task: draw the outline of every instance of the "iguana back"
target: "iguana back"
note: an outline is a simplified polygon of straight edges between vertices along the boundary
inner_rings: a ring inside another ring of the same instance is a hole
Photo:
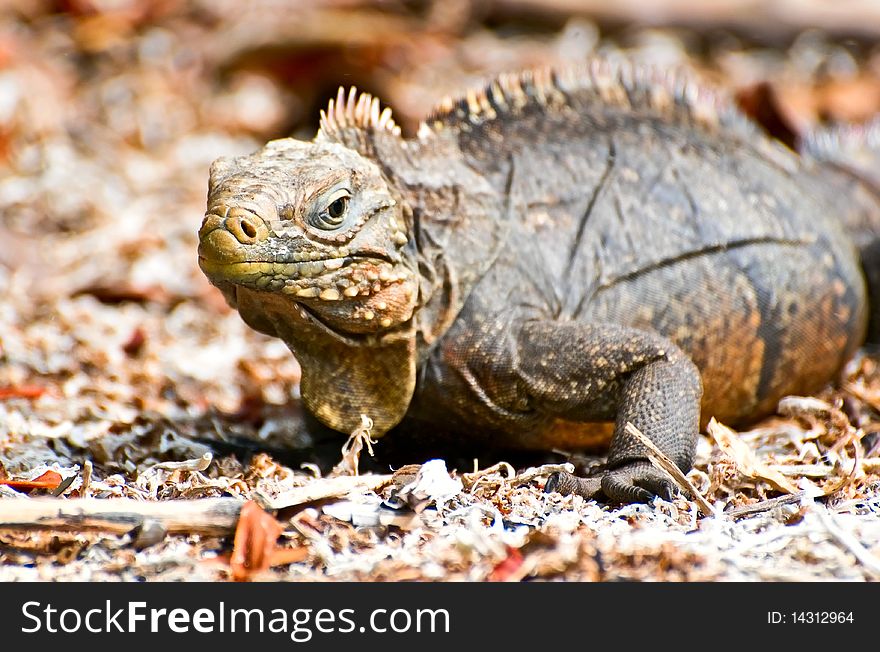
[[[712,416],[734,424],[771,412],[782,395],[812,392],[827,382],[862,340],[866,310],[863,283],[853,245],[836,220],[834,212],[794,154],[773,143],[716,96],[680,78],[601,63],[550,80],[518,79],[518,89],[502,93],[526,96],[520,107],[495,113],[461,130],[463,106],[433,120],[437,134],[451,129],[469,168],[480,170],[507,201],[505,218],[498,221],[507,238],[460,317],[466,339],[476,328],[464,321],[470,312],[511,320],[518,313],[533,319],[617,324],[663,334],[688,354],[703,373],[703,421]],[[446,345],[467,350],[473,343],[454,341]],[[486,93],[490,106],[498,106],[490,88]]]

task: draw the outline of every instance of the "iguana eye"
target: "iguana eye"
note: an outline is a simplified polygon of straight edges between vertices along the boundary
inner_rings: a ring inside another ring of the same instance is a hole
[[[327,211],[328,214],[331,219],[342,219],[347,208],[348,200],[348,196],[344,196],[338,198],[329,205]]]
[[[316,228],[324,230],[333,230],[338,228],[343,224],[349,205],[350,195],[347,190],[339,190],[329,197],[325,208],[319,212],[314,213],[309,220],[309,223]]]

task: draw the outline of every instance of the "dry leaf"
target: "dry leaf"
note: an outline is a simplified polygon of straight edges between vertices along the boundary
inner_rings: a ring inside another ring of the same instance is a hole
[[[266,512],[256,502],[248,501],[242,508],[235,534],[233,551],[229,562],[233,580],[238,581],[247,581],[257,574],[269,568],[275,550],[276,541],[284,528],[276,519]]]
[[[770,468],[758,460],[749,446],[740,440],[735,432],[718,422],[713,417],[707,426],[707,430],[717,444],[735,463],[738,471],[749,478],[765,481],[778,490],[786,493],[793,494],[798,492],[799,488],[789,481],[783,474]]]
[[[361,423],[351,434],[342,448],[342,460],[331,470],[330,477],[341,476],[357,476],[359,472],[359,458],[365,446],[372,457],[373,455],[372,444],[377,443],[371,437],[371,431],[373,427],[373,421],[367,415],[361,414]]]
[[[60,474],[52,470],[48,470],[37,478],[30,480],[0,480],[0,485],[5,485],[18,490],[46,489],[53,490],[57,488],[61,483],[63,478]]]

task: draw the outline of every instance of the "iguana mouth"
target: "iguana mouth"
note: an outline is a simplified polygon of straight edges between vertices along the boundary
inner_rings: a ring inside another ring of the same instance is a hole
[[[355,262],[360,256],[335,257],[301,261],[277,261],[259,260],[230,262],[213,260],[200,254],[198,258],[200,267],[207,273],[215,272],[232,280],[239,278],[245,280],[255,275],[266,276],[282,276],[288,278],[312,278],[347,267]]]
[[[369,295],[380,291],[389,285],[406,279],[407,275],[396,271],[393,263],[386,257],[371,252],[367,254],[351,254],[347,256],[288,262],[266,261],[239,261],[233,262],[217,261],[200,254],[199,264],[204,273],[214,281],[236,285],[259,291],[280,292],[299,298],[317,298],[332,301]]]

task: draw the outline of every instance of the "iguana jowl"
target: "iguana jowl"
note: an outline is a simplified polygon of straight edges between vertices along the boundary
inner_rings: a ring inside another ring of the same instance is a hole
[[[866,288],[854,245],[840,224],[854,222],[845,197],[835,197],[818,171],[767,138],[717,95],[680,75],[600,59],[580,67],[500,77],[484,90],[445,104],[408,140],[375,98],[353,91],[331,101],[314,142],[275,140],[251,156],[219,160],[212,165],[206,217],[200,231],[199,263],[205,273],[252,328],[285,340],[302,365],[302,401],[319,420],[338,431],[351,432],[368,413],[379,435],[400,424],[492,438],[508,447],[575,449],[597,444],[598,422],[614,423],[606,468],[595,478],[555,477],[548,486],[630,502],[670,492],[668,481],[647,462],[644,449],[623,431],[627,421],[639,428],[685,471],[692,463],[702,413],[735,424],[770,412],[785,394],[811,392],[827,382],[861,343],[867,322]]]

